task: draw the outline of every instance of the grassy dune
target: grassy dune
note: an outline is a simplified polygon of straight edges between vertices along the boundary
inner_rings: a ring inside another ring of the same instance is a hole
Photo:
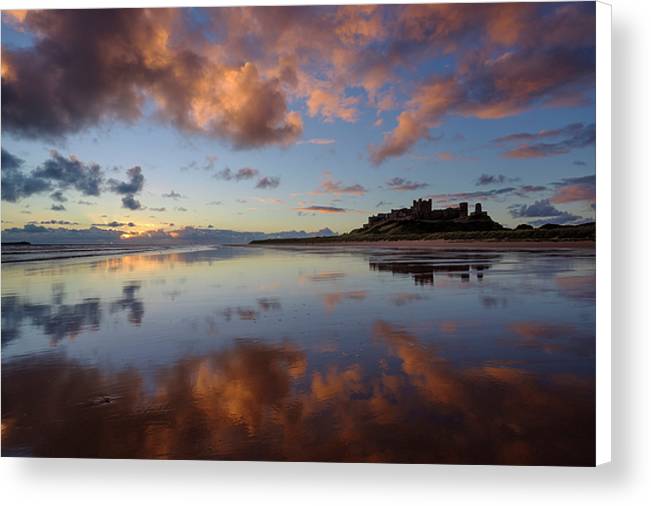
[[[548,226],[527,230],[514,230],[510,229],[475,231],[453,231],[428,233],[420,231],[411,231],[398,228],[384,233],[371,233],[362,231],[358,229],[343,235],[331,237],[320,237],[297,239],[275,239],[252,241],[251,244],[314,244],[371,241],[404,241],[427,240],[471,241],[494,242],[525,241],[537,242],[590,241],[595,241],[595,223],[572,226]]]

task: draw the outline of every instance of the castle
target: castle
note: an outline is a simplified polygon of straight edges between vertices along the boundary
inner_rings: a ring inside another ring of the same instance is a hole
[[[468,202],[461,202],[458,207],[451,207],[443,209],[432,209],[432,199],[419,199],[413,201],[411,208],[392,209],[389,213],[382,213],[368,217],[368,221],[362,228],[368,228],[383,222],[390,221],[410,221],[421,220],[426,221],[457,220],[461,221],[488,218],[487,212],[483,211],[480,203],[476,203],[474,212],[468,213]]]

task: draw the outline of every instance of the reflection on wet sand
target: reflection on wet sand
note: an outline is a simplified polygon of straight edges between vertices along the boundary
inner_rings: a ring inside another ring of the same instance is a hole
[[[396,275],[412,275],[415,285],[433,285],[435,273],[445,273],[449,276],[457,276],[465,281],[470,279],[472,273],[479,279],[483,279],[483,271],[490,268],[490,264],[439,264],[389,261],[385,262],[375,261],[371,261],[368,266],[372,271],[385,272],[390,272]]]
[[[25,322],[39,329],[50,338],[50,345],[56,345],[66,338],[71,340],[84,331],[96,331],[100,328],[102,317],[102,301],[98,298],[87,298],[76,304],[64,304],[65,288],[63,284],[56,284],[53,290],[52,303],[32,303],[14,295],[2,296],[2,347],[20,336],[21,328]],[[122,287],[122,296],[109,304],[109,313],[115,313],[126,310],[128,321],[134,325],[140,325],[145,311],[143,301],[137,297],[137,293],[140,288],[140,282],[129,282]]]
[[[224,248],[2,266],[2,455],[155,458],[588,465],[594,464],[594,258],[576,255],[397,251],[385,248],[332,253]]]
[[[145,381],[135,369],[109,373],[80,365],[61,356],[26,358],[3,367],[2,382],[16,387],[3,390],[3,455],[36,455],[40,456],[294,460],[593,465],[594,441],[594,384],[567,374],[542,380],[523,369],[490,365],[463,368],[455,366],[409,332],[382,320],[373,324],[373,336],[386,352],[378,363],[321,363],[313,367],[306,353],[290,342],[275,345],[243,340],[219,352],[197,357],[187,357],[155,373],[155,388],[145,388]]]
[[[41,328],[44,334],[49,336],[51,345],[55,345],[60,341],[66,338],[73,339],[84,329],[98,329],[101,321],[101,308],[99,299],[86,299],[81,303],[69,305],[61,304],[33,304],[26,302],[15,296],[2,297],[2,342],[3,346],[20,336],[20,329],[23,320],[29,321],[32,326]]]

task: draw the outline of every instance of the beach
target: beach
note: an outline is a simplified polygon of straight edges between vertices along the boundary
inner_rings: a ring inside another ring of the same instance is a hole
[[[255,244],[250,246],[259,247],[314,247],[371,248],[412,249],[419,250],[423,249],[440,250],[452,249],[475,250],[480,251],[485,250],[522,251],[533,250],[537,251],[552,250],[594,250],[596,246],[595,241],[502,241],[452,240],[436,239],[434,240],[395,240],[373,241],[352,241],[304,242],[300,241],[292,242],[288,241],[281,243]]]
[[[533,250],[458,247],[437,243],[381,243],[291,248],[219,246],[8,263],[2,266],[2,456],[251,460],[309,460],[333,462],[424,462],[475,464],[592,465],[594,461],[595,256],[589,248]]]

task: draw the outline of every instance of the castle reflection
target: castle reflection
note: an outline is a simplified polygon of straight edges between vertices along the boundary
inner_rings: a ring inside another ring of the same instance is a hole
[[[402,262],[376,262],[370,261],[369,266],[370,270],[380,272],[390,272],[395,275],[411,275],[416,285],[434,285],[434,280],[435,274],[445,274],[449,276],[457,276],[464,281],[469,281],[472,275],[479,280],[483,279],[483,272],[491,267],[490,264],[437,264]]]

